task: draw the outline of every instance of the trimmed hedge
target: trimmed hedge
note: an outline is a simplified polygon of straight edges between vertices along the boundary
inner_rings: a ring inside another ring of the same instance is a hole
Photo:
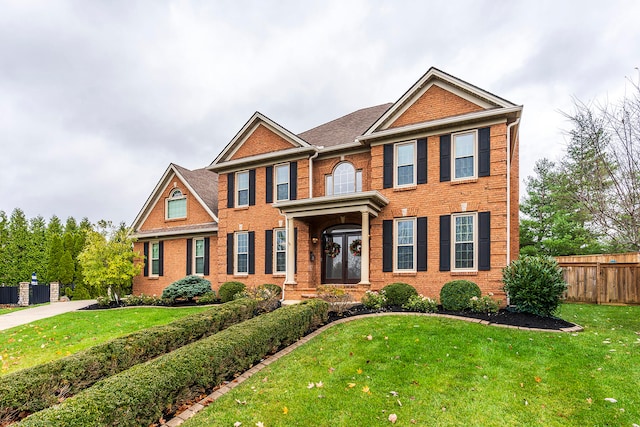
[[[185,402],[248,369],[267,355],[295,341],[327,320],[328,304],[320,300],[312,300],[300,304],[283,307],[272,312],[230,327],[223,331],[101,381],[90,388],[56,406],[31,415],[22,422],[20,426],[105,426],[109,425],[128,426],[150,425],[157,422],[166,412],[172,412]]]
[[[418,294],[417,290],[412,286],[408,284],[399,282],[400,283],[393,283],[385,286],[382,289],[386,298],[386,306],[402,306],[407,303],[412,296],[417,296]]]
[[[471,298],[476,297],[481,298],[481,290],[476,283],[466,280],[455,280],[446,283],[441,289],[440,294],[440,302],[445,310],[460,311],[470,308]]]
[[[233,300],[236,294],[245,291],[246,287],[244,283],[235,281],[229,281],[223,283],[220,287],[218,293],[220,300],[224,303]]]
[[[229,326],[253,317],[256,310],[256,301],[249,299],[243,299],[214,307],[208,310],[188,316],[165,325],[156,326],[139,331],[130,334],[90,348],[67,357],[5,375],[0,382],[0,425],[9,421],[15,421],[27,414],[39,411],[58,403],[62,399],[69,397],[91,386],[99,380],[123,371],[133,366],[174,350],[185,345],[215,333]]]

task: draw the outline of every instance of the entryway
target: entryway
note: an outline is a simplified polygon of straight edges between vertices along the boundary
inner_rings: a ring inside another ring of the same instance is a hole
[[[322,234],[323,251],[322,274],[322,283],[329,284],[355,284],[360,282],[361,278],[362,229],[360,225],[346,224],[340,224],[326,229]]]

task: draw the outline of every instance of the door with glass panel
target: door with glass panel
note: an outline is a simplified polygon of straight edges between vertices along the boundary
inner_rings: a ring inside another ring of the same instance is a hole
[[[323,234],[323,253],[322,282],[329,284],[354,284],[360,282],[361,278],[361,227],[353,225],[340,225],[326,230]]]

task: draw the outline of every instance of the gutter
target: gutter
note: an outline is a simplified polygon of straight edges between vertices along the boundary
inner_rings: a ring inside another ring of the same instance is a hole
[[[309,157],[309,198],[313,198],[313,183],[314,185],[313,176],[313,160],[318,157],[319,153],[318,149],[316,151],[313,155]]]
[[[511,188],[511,182],[510,184],[511,174],[511,128],[519,124],[521,118],[517,118],[515,121],[507,126],[507,160],[506,195],[507,211],[506,220],[507,236],[506,259],[506,265],[508,266],[511,261],[511,251],[510,247],[511,241],[511,196],[510,192]],[[508,294],[507,297],[507,306],[510,305],[510,299]],[[514,144],[517,143],[518,138],[516,136]]]

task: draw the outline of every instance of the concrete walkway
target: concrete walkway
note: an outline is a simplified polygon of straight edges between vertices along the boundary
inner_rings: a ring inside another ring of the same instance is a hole
[[[0,316],[0,330],[6,330],[14,327],[31,323],[38,320],[51,317],[68,312],[75,311],[96,303],[96,300],[79,300],[81,301],[58,302],[17,311],[5,314]]]

